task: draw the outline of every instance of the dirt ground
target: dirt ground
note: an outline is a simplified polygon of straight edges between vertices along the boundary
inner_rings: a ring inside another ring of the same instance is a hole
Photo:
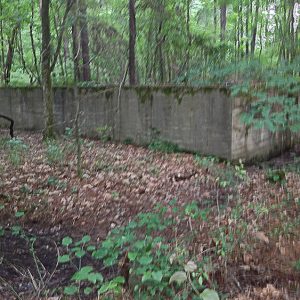
[[[21,234],[14,235],[11,229],[14,225],[16,231],[21,230],[37,238],[33,243],[36,255],[48,274],[46,286],[54,291],[51,299],[55,299],[55,288],[65,286],[73,271],[69,266],[57,265],[57,256],[60,249],[60,241],[64,236],[80,237],[87,233],[96,242],[102,241],[111,229],[125,224],[140,212],[149,211],[158,203],[165,204],[176,197],[179,206],[196,201],[200,208],[205,208],[209,204],[212,213],[198,234],[202,244],[208,246],[212,243],[210,232],[217,224],[231,228],[238,225],[232,219],[232,212],[237,204],[243,209],[241,217],[248,226],[246,237],[231,254],[226,263],[226,268],[215,272],[212,276],[220,291],[232,299],[300,299],[300,271],[295,267],[295,263],[300,260],[300,179],[296,163],[297,153],[292,151],[263,164],[247,166],[247,178],[240,180],[232,179],[232,173],[227,175],[226,162],[216,162],[214,166],[202,164],[196,161],[194,154],[176,153],[166,154],[135,146],[85,139],[82,146],[82,162],[83,176],[79,178],[76,172],[76,158],[74,154],[74,145],[68,140],[62,141],[63,155],[56,149],[49,150],[43,142],[41,134],[17,132],[17,135],[29,148],[22,152],[21,163],[13,165],[8,148],[0,147],[0,224],[5,232],[0,239],[0,294],[3,299],[29,299],[39,283],[36,264],[29,247],[33,242],[21,238]],[[266,168],[282,168],[288,166],[284,173],[285,185],[268,179]],[[230,184],[219,184],[222,179],[221,173],[230,178]],[[216,217],[220,206],[227,207],[220,217]],[[111,270],[105,274],[110,277],[119,270]],[[24,216],[16,218],[17,212],[25,212]],[[0,137],[4,138],[6,133],[0,132]]]

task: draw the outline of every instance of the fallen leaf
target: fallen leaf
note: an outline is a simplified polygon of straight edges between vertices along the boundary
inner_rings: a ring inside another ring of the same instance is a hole
[[[264,243],[269,244],[269,239],[265,234],[264,232],[258,231],[260,232],[256,232],[255,231],[254,236],[261,241],[266,242]]]

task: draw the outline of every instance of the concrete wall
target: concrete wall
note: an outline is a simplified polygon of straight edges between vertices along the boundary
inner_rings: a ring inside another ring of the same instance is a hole
[[[258,157],[263,159],[268,158],[277,154],[281,152],[290,147],[291,143],[291,136],[289,132],[279,132],[273,133],[266,129],[267,128],[256,129],[252,127],[248,128],[245,124],[241,123],[240,118],[241,114],[244,110],[246,106],[246,100],[236,98],[232,103],[232,132],[231,155],[231,159],[237,159],[242,158],[248,160]]]
[[[180,87],[151,87],[123,88],[119,96],[118,87],[106,87],[104,88],[79,89],[81,108],[81,130],[83,134],[91,136],[97,135],[97,129],[106,126],[110,127],[113,140],[123,141],[129,139],[138,144],[147,144],[159,133],[158,138],[175,143],[183,149],[218,156],[229,159],[245,158],[249,160],[257,156],[265,156],[280,151],[285,145],[285,136],[271,134],[266,130],[247,129],[244,125],[240,123],[239,116],[245,104],[241,99],[232,100],[228,92],[224,89],[213,89],[209,88],[195,89]],[[0,113],[12,117],[15,121],[15,129],[42,130],[44,125],[43,112],[42,92],[40,88],[1,88],[0,93]],[[76,111],[73,89],[65,88],[54,88],[55,117],[56,129],[62,133],[66,127],[71,127]],[[0,120],[0,125],[4,123]]]

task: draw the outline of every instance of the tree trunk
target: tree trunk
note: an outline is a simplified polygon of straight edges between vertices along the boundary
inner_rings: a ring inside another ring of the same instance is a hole
[[[72,49],[73,53],[74,71],[74,81],[81,81],[82,79],[82,77],[80,67],[80,61],[81,53],[79,45],[78,36],[79,33],[77,19],[76,21],[77,15],[77,13],[74,9],[73,14],[73,16],[75,20],[72,25]]]
[[[290,48],[289,46],[290,51],[289,56],[291,62],[295,57],[295,52],[296,54],[295,47],[295,33],[296,29],[294,26],[295,21],[294,14],[295,1],[293,0],[291,0],[289,4],[290,4],[289,11],[289,25],[290,31],[289,29],[290,43]]]
[[[163,83],[164,81],[165,75],[164,77],[165,72],[164,67],[163,48],[163,44],[165,40],[165,36],[162,36],[163,21],[161,20],[159,24],[159,25],[156,42],[156,53],[155,58],[156,62],[158,65],[157,72],[158,70],[158,81],[159,83]]]
[[[65,72],[63,63],[63,59],[61,54],[59,51],[58,58],[58,59],[61,71],[61,77],[63,77],[64,83],[66,83]],[[54,14],[53,19],[54,29],[56,34],[56,38],[58,41],[59,37],[59,32],[58,23],[59,23],[56,16]]]
[[[5,57],[4,42],[3,25],[3,21],[1,17],[0,19],[0,30],[1,48],[1,60],[0,69],[4,70],[5,62],[5,60],[4,55]],[[0,0],[0,14],[2,17],[3,13],[3,7],[2,0]],[[4,74],[5,73],[1,74],[1,80],[3,79],[4,81]]]
[[[247,4],[246,13],[246,22],[245,27],[246,43],[246,47],[245,52],[246,50],[246,56],[250,55],[249,54],[249,26],[250,10],[251,3],[250,0]]]
[[[244,56],[244,32],[243,15],[243,0],[241,0],[239,1],[240,5],[240,10],[239,8],[240,12],[239,15],[240,21],[239,19],[240,31],[240,45],[241,53],[240,51],[241,57],[242,59]]]
[[[51,50],[50,41],[51,43],[50,25],[49,12],[50,0],[40,0],[40,6],[42,29],[42,54],[41,52],[42,59],[42,63],[41,67],[42,71],[42,87],[43,93],[45,126],[43,134],[44,139],[53,138],[55,137],[54,130],[54,121],[53,100],[53,96],[51,76],[51,71],[50,60]]]
[[[35,71],[36,73],[36,77],[39,85],[41,85],[40,71],[38,67],[36,51],[36,47],[35,46],[33,33],[34,15],[34,0],[32,0],[31,3],[31,13],[30,30],[30,34],[31,48],[33,56],[34,66]]]
[[[214,23],[214,32],[216,36],[217,30],[217,0],[213,0],[213,9],[214,15],[213,19]]]
[[[129,0],[129,66],[128,64],[129,70],[129,84],[131,85],[135,85],[136,83],[136,69],[135,54],[136,34],[136,26],[135,5],[135,0]]]
[[[187,15],[186,16],[186,27],[188,43],[187,42],[186,57],[186,83],[188,82],[190,75],[189,77],[190,69],[190,51],[192,43],[192,38],[190,30],[190,10],[191,0],[187,0],[186,5],[186,11]]]
[[[259,0],[256,0],[255,7],[255,17],[253,26],[252,31],[251,48],[251,55],[255,55],[254,54],[256,42],[257,31],[258,23],[258,19],[259,7],[260,3]]]
[[[220,8],[220,27],[221,31],[220,34],[220,40],[223,41],[225,40],[226,31],[227,15],[227,8],[226,4],[222,4]]]
[[[4,69],[4,80],[5,84],[8,84],[10,81],[10,74],[13,61],[14,49],[14,44],[17,34],[19,28],[19,24],[17,24],[13,29],[12,31],[11,38],[9,42],[8,48],[6,61]]]
[[[81,0],[79,1],[79,5],[80,23],[79,21],[80,27],[80,41],[81,45],[82,65],[82,80],[85,81],[90,81],[91,79],[90,61],[89,48],[89,39],[87,21],[87,7],[86,0]]]

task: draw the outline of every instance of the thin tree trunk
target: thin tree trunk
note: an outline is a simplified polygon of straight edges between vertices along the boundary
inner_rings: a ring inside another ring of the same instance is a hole
[[[227,15],[227,8],[226,4],[222,4],[220,8],[220,31],[221,29],[220,36],[220,40],[223,41],[225,40],[226,31]]]
[[[3,21],[1,17],[0,20],[0,30],[1,48],[1,64],[0,66],[2,70],[4,70],[5,62],[5,55],[4,42],[3,25]],[[0,0],[0,14],[2,17],[3,13],[3,7],[2,0]],[[5,73],[1,74],[1,80],[3,79],[4,81],[4,74]]]
[[[64,13],[63,19],[61,25],[61,29],[58,38],[56,49],[53,56],[52,62],[50,66],[50,70],[51,72],[53,71],[57,61],[59,55],[61,50],[61,47],[65,29],[66,22],[67,20],[68,14],[70,11],[74,2],[74,0],[67,0],[66,9]]]
[[[65,36],[64,35],[63,42],[63,46],[64,44],[63,51],[63,61],[65,72],[66,79],[68,80],[69,74],[68,75],[68,70],[67,63],[69,55],[69,42],[67,37]]]
[[[80,116],[80,95],[79,95],[77,83],[78,83],[77,72],[75,71],[74,73],[74,101],[76,105],[76,111],[74,124],[75,130],[75,141],[76,145],[77,163],[77,176],[81,177],[82,175],[82,166],[81,168],[82,162],[81,155],[82,153],[80,137],[80,130],[79,126]],[[73,36],[73,44],[78,45],[79,45],[80,35],[80,33],[76,31],[76,35]],[[73,11],[74,15],[77,16],[79,12],[79,8],[78,1],[80,0],[75,0],[75,3]],[[75,69],[76,71],[76,60],[74,60],[74,71]]]
[[[87,7],[86,0],[81,0],[79,1],[80,27],[80,41],[81,45],[82,65],[82,80],[85,81],[90,81],[91,79],[90,61],[89,48],[89,37],[88,33],[87,16]]]
[[[65,81],[65,72],[63,63],[63,59],[61,53],[62,52],[59,52],[58,57],[58,59],[61,71],[61,74]],[[53,18],[54,28],[56,34],[56,38],[59,39],[59,34],[57,18],[54,14]]]
[[[135,5],[135,0],[129,0],[129,61],[129,84],[131,85],[135,85],[136,83],[136,69],[135,54],[136,34],[136,26]]]
[[[256,43],[257,30],[258,24],[258,18],[260,2],[259,0],[256,0],[255,7],[255,15],[254,22],[252,30],[251,48],[251,55],[254,55]]]
[[[77,14],[76,10],[73,10],[73,17],[75,20],[72,25],[72,49],[73,53],[74,73],[74,83],[75,81],[75,80],[80,81],[82,80],[82,77],[80,67],[80,61],[81,53],[79,45],[79,41],[77,37],[78,37],[79,33],[78,26],[77,18]]]
[[[186,17],[186,27],[188,43],[187,42],[186,59],[186,83],[187,83],[189,79],[190,67],[190,51],[192,43],[192,39],[190,29],[190,10],[191,0],[187,0],[186,5],[187,16]]]
[[[53,94],[52,87],[50,62],[51,48],[50,43],[51,41],[50,24],[49,14],[50,0],[41,0],[41,10],[40,8],[41,13],[42,33],[42,54],[41,52],[42,60],[42,67],[41,65],[42,73],[42,87],[43,93],[45,126],[43,134],[44,139],[51,138],[55,138],[54,129],[54,119],[53,98]]]
[[[37,80],[36,76],[35,76],[34,72],[32,72],[31,68],[26,65],[26,62],[24,56],[23,43],[22,32],[20,29],[18,32],[18,37],[17,41],[18,41],[16,48],[16,50],[17,50],[22,63],[23,71],[27,73],[30,78],[30,84],[33,84],[33,79]]]
[[[213,17],[214,23],[214,32],[216,36],[217,30],[217,0],[214,0],[213,3],[214,19]]]
[[[241,54],[241,58],[245,57],[244,56],[243,45],[244,47],[244,32],[243,15],[243,0],[241,0],[239,1],[240,5],[240,22],[239,20],[240,28],[240,40]]]
[[[294,24],[295,20],[294,15],[294,10],[295,2],[294,0],[290,0],[289,15],[289,25],[290,31],[289,29],[290,35],[289,33],[290,39],[290,51],[289,56],[291,62],[294,59],[295,55],[295,33]]]
[[[158,72],[159,76],[158,82],[163,83],[164,81],[164,66],[163,51],[163,47],[162,47],[165,40],[165,36],[162,36],[162,30],[163,22],[161,19],[159,26],[159,28],[157,38],[157,61],[159,65],[158,68],[159,74]]]
[[[30,32],[31,50],[32,50],[34,67],[36,73],[36,77],[39,85],[41,85],[41,82],[40,71],[38,67],[38,65],[36,51],[34,40],[33,32],[34,16],[34,0],[32,0],[31,3],[31,15],[30,28]]]
[[[153,55],[152,54],[152,44],[151,46],[152,41],[153,23],[153,19],[151,19],[151,23],[149,25],[149,29],[147,35],[147,52],[145,66],[145,77],[144,82],[145,84],[151,80],[152,78],[151,73],[152,75],[152,63],[151,59]]]
[[[241,33],[241,28],[240,24],[241,20],[240,13],[241,15],[240,6],[238,3],[238,11],[237,28],[237,56],[238,60],[240,58],[241,48],[241,39],[240,41]]]
[[[12,31],[11,38],[9,42],[5,65],[4,70],[4,80],[5,84],[8,84],[10,81],[10,74],[13,61],[14,49],[14,45],[18,30],[19,30],[19,24],[17,24],[13,29]]]
[[[263,44],[262,40],[263,42],[263,37],[262,32],[263,28],[262,24],[261,24],[259,32],[260,45],[259,58],[260,60],[263,48]]]
[[[250,11],[250,7],[251,3],[250,0],[247,4],[246,13],[246,19],[245,30],[246,40],[246,44],[245,48],[246,47],[245,51],[247,57],[249,54],[249,25]]]
[[[264,23],[265,27],[265,47],[266,49],[269,45],[269,20],[267,17],[265,20],[265,25]],[[266,1],[266,3],[265,7],[266,11],[268,11],[269,3],[269,1]]]

